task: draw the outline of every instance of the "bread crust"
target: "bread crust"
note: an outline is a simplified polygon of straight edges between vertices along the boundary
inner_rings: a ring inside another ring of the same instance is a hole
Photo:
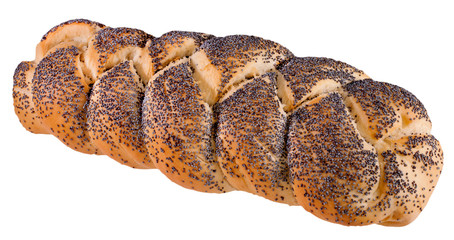
[[[36,66],[35,61],[23,61],[18,65],[16,69],[13,77],[14,81],[13,86],[13,92],[14,106],[15,112],[24,128],[33,133],[40,134],[44,134],[48,133],[48,132],[41,122],[39,115],[37,114],[35,105],[32,99],[32,81]]]
[[[231,186],[226,180],[216,161],[212,148],[213,143],[211,137],[213,121],[213,113],[210,107],[203,100],[197,83],[193,77],[188,59],[182,59],[164,69],[151,81],[145,95],[143,114],[143,121],[144,131],[147,137],[145,141],[148,151],[155,164],[169,179],[186,188],[204,192],[216,192],[220,193],[233,190]]]
[[[443,167],[443,153],[439,141],[430,134],[432,124],[423,105],[414,95],[398,86],[373,80],[362,71],[346,63],[323,57],[295,57],[288,49],[272,41],[249,35],[235,35],[220,37],[195,32],[173,31],[156,38],[141,30],[129,28],[113,28],[84,19],[74,19],[56,26],[46,33],[37,47],[35,60],[20,62],[14,74],[13,96],[15,112],[24,128],[31,132],[52,134],[72,149],[85,153],[106,155],[125,165],[136,168],[156,168],[171,180],[183,187],[203,192],[223,193],[235,190],[242,190],[276,202],[299,205],[321,219],[344,225],[358,225],[379,224],[387,226],[403,226],[413,221],[426,205],[435,187]]]
[[[36,50],[36,57],[35,62],[39,62],[47,53],[50,50],[61,43],[68,42],[73,42],[73,46],[74,45],[82,49],[86,45],[89,39],[98,31],[106,27],[103,24],[88,20],[84,19],[74,19],[62,23],[56,26],[51,29],[42,37],[41,42],[37,45]]]
[[[98,147],[103,154],[107,155],[121,163],[134,168],[155,168],[153,163],[149,157],[146,149],[143,143],[143,133],[141,127],[141,110],[143,97],[145,88],[139,78],[134,69],[132,61],[127,60],[119,64],[102,74],[100,78],[96,81],[92,89],[87,114],[87,129],[92,142]]]
[[[287,118],[277,96],[276,73],[267,73],[243,83],[228,97],[218,102],[214,107],[217,120],[216,137],[216,150],[217,160],[228,181],[237,189],[253,193],[273,201],[296,205],[296,201],[289,180],[289,170],[286,162],[285,145],[286,122]]]
[[[90,70],[89,75],[93,83],[102,73],[125,60],[133,60],[135,55],[139,54],[140,50],[146,46],[147,41],[154,37],[141,30],[123,27],[117,28],[106,27],[96,32],[92,37],[91,37],[87,47],[84,59],[86,67]]]
[[[362,71],[354,67],[342,62],[333,59],[321,57],[294,57],[280,66],[278,68],[283,86],[280,87],[286,90],[285,93],[280,94],[286,111],[291,111],[308,99],[315,97],[323,93],[335,91],[336,89],[353,81],[361,80],[370,78]]]
[[[35,70],[34,76],[32,80],[33,84],[32,92],[33,98],[37,113],[48,132],[52,134],[69,147],[77,151],[90,154],[97,153],[97,148],[91,142],[87,132],[86,119],[86,110],[85,105],[89,97],[90,88],[86,82],[80,66],[80,53],[77,47],[69,43],[62,43],[51,51],[40,61]]]
[[[214,37],[203,43],[198,50],[191,57],[194,70],[199,78],[203,79],[201,87],[205,90],[204,98],[211,106],[230,91],[234,86],[245,79],[261,75],[274,69],[277,65],[294,56],[289,50],[275,42],[257,37],[245,35],[232,35],[224,37]]]

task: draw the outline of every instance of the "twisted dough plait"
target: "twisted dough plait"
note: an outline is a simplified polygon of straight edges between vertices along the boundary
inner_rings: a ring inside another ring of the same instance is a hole
[[[345,225],[365,225],[375,223],[384,225],[401,226],[412,222],[426,205],[440,175],[443,163],[443,154],[438,141],[430,134],[431,123],[424,107],[411,93],[395,85],[374,81],[361,71],[347,64],[327,58],[295,57],[289,50],[274,42],[257,37],[240,35],[219,37],[201,33],[173,31],[156,38],[140,30],[128,28],[111,28],[92,21],[78,19],[63,23],[51,29],[38,44],[35,61],[21,62],[15,71],[13,95],[16,114],[25,128],[34,133],[52,134],[72,149],[86,153],[107,155],[121,163],[136,168],[157,168],[174,182],[186,188],[204,192],[222,193],[234,190],[246,191],[277,202],[303,206],[306,210],[323,219]]]

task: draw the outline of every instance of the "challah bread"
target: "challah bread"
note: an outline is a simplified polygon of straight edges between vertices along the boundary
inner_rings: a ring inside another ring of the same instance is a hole
[[[431,123],[423,105],[414,95],[395,85],[371,80],[364,72],[344,63],[327,58],[307,57],[296,57],[287,49],[277,43],[257,37],[241,35],[218,37],[202,33],[173,31],[156,38],[138,29],[109,27],[88,20],[76,19],[61,24],[51,29],[38,45],[35,60],[21,62],[15,71],[13,93],[15,111],[22,125],[30,132],[52,134],[74,150],[86,153],[107,155],[121,163],[134,168],[157,168],[171,180],[183,187],[203,192],[223,193],[235,190],[246,191],[273,201],[300,206],[321,219],[345,225],[380,224],[390,226],[403,226],[413,221],[426,205],[435,187],[443,166],[443,154],[439,142],[430,134]]]

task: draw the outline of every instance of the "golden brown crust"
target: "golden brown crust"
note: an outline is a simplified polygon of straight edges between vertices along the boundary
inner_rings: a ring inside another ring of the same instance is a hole
[[[47,54],[39,63],[36,68],[33,79],[33,100],[36,107],[37,114],[41,119],[42,123],[50,133],[56,137],[72,149],[85,153],[96,153],[97,149],[91,144],[90,139],[86,130],[86,110],[85,105],[88,99],[90,88],[86,83],[81,70],[79,58],[80,53],[77,47],[70,44],[64,44]]]
[[[201,86],[202,88],[207,90],[203,97],[211,105],[218,101],[224,95],[236,84],[247,78],[255,76],[259,76],[275,68],[279,64],[293,56],[293,54],[286,48],[272,41],[253,36],[241,35],[233,35],[224,37],[214,37],[203,43],[198,50],[191,57],[195,73],[200,78],[204,79]]]
[[[378,223],[382,225],[393,226],[403,226],[409,224],[416,218],[426,205],[436,185],[443,166],[443,153],[439,141],[429,134],[416,134],[408,136],[403,136],[400,138],[386,140],[387,146],[377,147],[379,154],[379,159],[384,162],[383,171],[384,179],[381,202],[385,203],[390,202],[393,209],[392,213]]]
[[[328,58],[318,57],[295,57],[278,67],[278,72],[282,74],[282,84],[281,88],[287,90],[280,95],[285,105],[285,110],[290,111],[307,99],[318,95],[322,93],[335,91],[335,89],[356,80],[360,80],[369,78],[364,72],[353,67],[345,63]]]
[[[125,165],[138,168],[157,168],[170,179],[183,187],[200,191],[221,193],[237,189],[247,191],[274,201],[293,205],[298,204],[322,219],[346,225],[364,225],[373,223],[392,226],[403,226],[414,220],[425,206],[435,186],[443,166],[443,153],[439,143],[430,133],[431,123],[423,104],[408,91],[391,84],[373,81],[361,71],[347,64],[332,59],[311,57],[299,58],[277,43],[257,37],[241,35],[218,37],[202,33],[173,31],[156,38],[138,29],[105,27],[101,24],[81,19],[77,19],[60,24],[49,31],[38,45],[36,61],[20,63],[15,72],[13,94],[15,111],[23,126],[31,132],[53,134],[68,146],[80,152],[105,154]]]
[[[197,48],[205,41],[214,36],[207,34],[195,32],[175,31],[171,31],[157,38],[153,38],[147,42],[145,48],[142,48],[138,54],[134,57],[135,67],[145,84],[159,71],[166,67],[169,64],[185,57],[192,55]]]
[[[380,169],[376,150],[362,138],[355,126],[345,106],[341,97],[338,93],[331,93],[322,95],[305,103],[292,114],[290,122],[288,139],[289,147],[289,165],[295,193],[298,201],[306,210],[323,219],[333,222],[349,225],[369,224],[363,217],[371,214],[365,205],[376,200],[374,194],[379,184],[380,174]]]
[[[134,168],[154,168],[154,164],[150,160],[142,139],[143,135],[141,129],[141,113],[142,101],[145,88],[139,78],[135,71],[131,61],[124,61],[106,72],[97,80],[92,89],[87,114],[87,118],[88,130],[92,143],[96,145],[103,154],[107,155],[121,163]]]
[[[143,124],[144,132],[147,137],[145,141],[150,156],[154,161],[156,167],[171,180],[186,188],[207,192],[216,192],[220,193],[232,190],[232,188],[225,179],[215,159],[211,138],[213,121],[213,114],[211,108],[202,100],[200,89],[192,74],[188,59],[183,59],[164,69],[155,76],[149,84],[146,91],[143,106]]]
[[[290,185],[288,174],[288,166],[286,162],[285,145],[286,115],[277,97],[276,78],[276,73],[268,73],[245,82],[228,97],[218,102],[214,107],[217,120],[217,128],[215,128],[217,161],[230,184],[237,189],[250,192],[274,201],[295,205],[296,201],[293,195],[293,190]]]
[[[114,28],[106,27],[95,34],[91,39],[86,50],[85,61],[87,68],[91,70],[90,76],[93,82],[106,70],[127,59],[133,59],[135,54],[138,54],[141,48],[144,48],[148,40],[154,37],[141,30],[129,28]]]
[[[427,125],[430,121],[424,109],[414,96],[397,86],[368,80],[362,80],[345,85],[344,99],[339,93],[323,94],[306,102],[291,115],[288,139],[289,147],[289,164],[293,186],[298,201],[304,208],[320,218],[345,225],[365,225],[375,223],[392,226],[403,226],[414,220],[427,203],[441,172],[443,155],[439,142],[428,132]],[[401,121],[398,117],[408,120]],[[409,126],[410,130],[404,130]]]
[[[162,69],[171,62],[175,60],[179,59],[185,56],[189,56],[193,54],[196,48],[200,47],[202,43],[214,36],[208,34],[195,32],[177,31],[172,31],[167,33],[166,33],[159,37],[152,40],[149,49],[148,47],[148,52],[152,61],[153,74]]]
[[[430,133],[431,123],[426,111],[423,105],[415,96],[404,89],[391,84],[374,81],[368,80],[353,82],[345,86],[346,103],[354,114],[360,130],[368,141],[375,143],[396,133]]]
[[[18,65],[16,69],[13,77],[14,81],[13,86],[13,92],[14,106],[15,112],[24,128],[33,133],[39,134],[40,133],[44,134],[49,132],[43,127],[40,119],[36,112],[34,103],[32,99],[32,81],[33,75],[35,71],[36,65],[31,61],[23,61]]]
[[[36,52],[36,62],[40,61],[47,53],[51,49],[57,45],[64,42],[73,42],[73,46],[74,45],[80,48],[86,45],[90,37],[95,33],[106,26],[96,22],[84,19],[74,19],[62,23],[56,26],[51,29],[42,37],[41,42],[37,45]]]

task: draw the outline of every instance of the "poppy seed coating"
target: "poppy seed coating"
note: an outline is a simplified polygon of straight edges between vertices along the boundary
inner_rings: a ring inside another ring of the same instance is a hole
[[[248,191],[274,201],[287,203],[292,205],[296,204],[292,190],[289,184],[288,167],[286,161],[285,146],[286,116],[276,94],[276,73],[268,73],[246,82],[227,98],[219,102],[214,107],[217,120],[217,126],[215,130],[216,140],[216,153],[220,166],[229,182],[233,184],[236,189]]]
[[[74,46],[70,45],[64,47],[58,48],[44,57],[37,66],[32,80],[33,84],[32,90],[34,103],[36,107],[37,114],[40,118],[43,124],[47,126],[50,133],[75,150],[86,153],[97,153],[96,147],[91,144],[87,131],[86,120],[86,102],[89,97],[90,88],[85,82],[79,67],[79,50]]]
[[[112,28],[85,19],[74,19],[58,25],[45,34],[37,47],[35,60],[21,62],[14,73],[13,95],[15,111],[22,125],[30,132],[52,134],[72,149],[85,153],[106,155],[125,165],[135,168],[156,168],[172,181],[185,188],[202,192],[221,193],[237,190],[245,191],[276,202],[300,206],[321,219],[344,225],[359,225],[378,224],[388,226],[404,226],[413,221],[425,207],[436,185],[443,167],[443,152],[439,142],[430,132],[432,123],[423,104],[412,94],[399,86],[373,80],[362,71],[337,60],[321,57],[296,57],[289,50],[278,43],[255,36],[235,35],[220,37],[198,32],[172,31],[156,38],[141,30],[130,28]]]
[[[91,69],[91,76],[94,80],[107,69],[112,67],[121,62],[122,57],[128,59],[132,58],[136,51],[145,47],[147,41],[154,37],[146,33],[141,30],[121,27],[122,28],[114,28],[106,27],[97,32],[88,44],[85,59],[87,67]]]
[[[179,58],[184,56],[188,56],[192,54],[196,48],[201,46],[203,42],[215,36],[210,35],[202,33],[181,31],[172,31],[162,35],[161,37],[153,39],[148,49],[153,65],[154,73],[164,68],[167,64],[176,59],[168,56],[178,56]],[[183,53],[178,53],[181,51]]]
[[[117,65],[103,74],[95,83],[92,90],[88,110],[88,130],[92,142],[98,146],[104,154],[109,155],[116,160],[123,164],[136,168],[153,168],[142,140],[143,136],[141,129],[141,107],[145,88],[136,73],[130,61],[126,61]]]
[[[333,91],[337,88],[353,81],[369,78],[363,72],[345,63],[328,58],[310,57],[295,57],[278,67],[278,71],[280,72],[287,83],[287,87],[291,88],[290,101],[288,108],[291,110],[295,108],[308,98],[311,98],[323,92],[328,92]]]
[[[24,128],[31,132],[36,133],[48,133],[46,129],[42,125],[41,121],[35,109],[36,108],[32,99],[32,80],[33,76],[36,66],[34,62],[24,61],[19,64],[14,73],[13,94],[15,112],[19,117],[20,121]]]
[[[192,75],[188,59],[184,59],[165,69],[148,85],[143,106],[143,123],[144,131],[147,137],[145,141],[150,157],[155,160],[155,165],[167,176],[176,183],[194,190],[210,192],[226,192],[232,189],[225,179],[214,158],[211,138],[213,122],[213,112],[201,99],[200,89]]]

